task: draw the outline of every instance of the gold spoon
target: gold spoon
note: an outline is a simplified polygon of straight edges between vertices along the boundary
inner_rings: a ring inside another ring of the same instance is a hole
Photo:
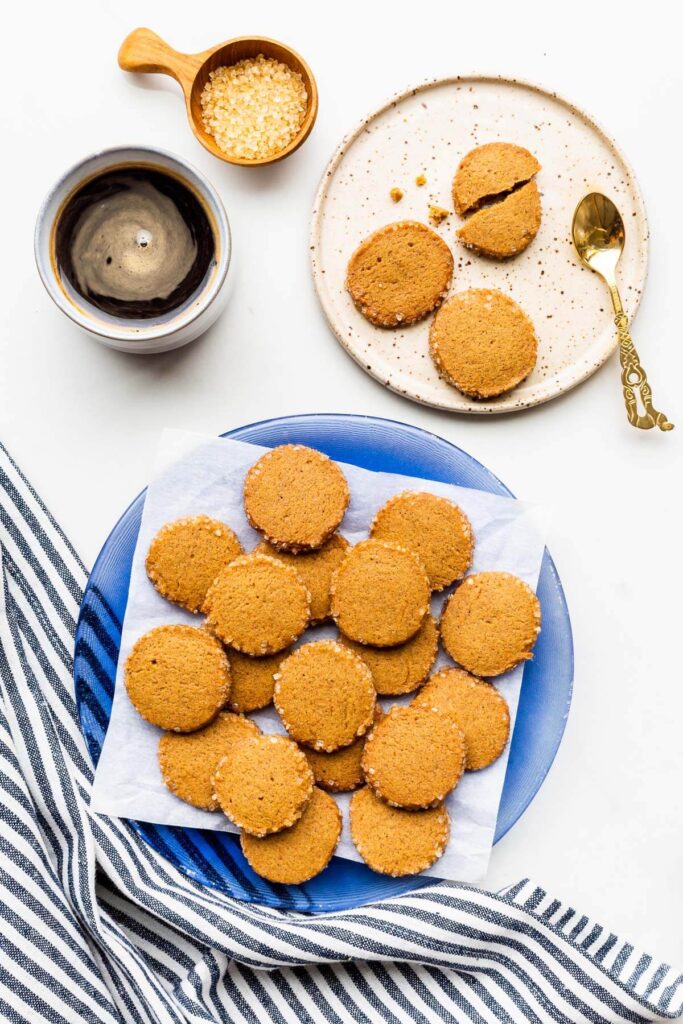
[[[614,310],[619,342],[622,386],[629,422],[636,427],[647,430],[657,425],[663,432],[673,429],[674,425],[660,412],[653,407],[651,389],[630,336],[628,318],[625,314],[616,282],[616,269],[625,244],[625,230],[622,218],[614,203],[605,195],[591,192],[580,201],[575,212],[572,227],[573,240],[579,256],[583,264],[600,275],[608,286]],[[636,394],[638,392],[645,412],[639,415]]]

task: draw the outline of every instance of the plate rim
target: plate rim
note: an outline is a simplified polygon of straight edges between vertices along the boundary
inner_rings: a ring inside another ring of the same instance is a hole
[[[645,230],[643,252],[643,270],[642,285],[629,311],[630,323],[636,319],[648,279],[650,227],[643,193],[631,162],[621,147],[597,119],[559,92],[527,79],[483,72],[474,72],[426,79],[414,86],[400,90],[363,118],[342,138],[323,170],[316,192],[311,215],[309,235],[310,269],[315,291],[329,329],[344,350],[364,372],[382,386],[403,398],[429,408],[434,408],[454,414],[481,416],[523,412],[560,397],[586,381],[604,365],[618,347],[617,332],[613,332],[612,341],[601,353],[597,361],[592,361],[581,374],[556,391],[521,401],[515,388],[505,397],[518,396],[510,405],[493,405],[486,401],[462,407],[455,407],[444,402],[419,397],[386,380],[382,374],[373,370],[348,344],[344,332],[336,326],[324,288],[324,273],[317,258],[319,250],[326,187],[349,149],[370,123],[401,102],[424,91],[445,85],[461,84],[470,81],[525,88],[562,104],[596,131],[624,165],[634,186],[635,202]]]
[[[230,429],[216,436],[239,439],[240,434],[254,428],[305,420],[337,422],[341,420],[364,421],[369,424],[380,423],[402,431],[429,438],[431,442],[453,449],[480,468],[506,495],[516,500],[516,496],[502,480],[478,459],[453,442],[428,429],[388,417],[344,412],[324,412],[292,414],[256,420]],[[562,610],[569,640],[569,679],[564,713],[551,757],[543,768],[531,793],[520,803],[518,811],[502,831],[495,830],[492,846],[496,845],[522,817],[539,792],[555,761],[564,736],[573,698],[575,667],[574,635],[568,604],[560,576],[549,550],[545,546],[543,562],[547,559],[548,567]],[[92,764],[97,767],[91,746],[91,740],[86,731],[83,718],[86,709],[78,695],[76,679],[76,654],[82,632],[88,625],[84,614],[87,593],[94,585],[91,580],[106,554],[113,536],[145,493],[148,487],[144,487],[128,504],[110,529],[90,570],[79,609],[75,635],[73,675],[76,707],[80,729]],[[202,880],[201,884],[221,891],[242,902],[269,907],[278,907],[285,912],[303,912],[292,908],[283,908],[282,904],[236,896],[226,887],[215,887],[210,881]],[[140,838],[161,856],[166,856],[145,833],[148,827],[166,827],[132,819],[120,819],[126,821]],[[439,879],[431,877],[410,876],[411,885],[405,892],[415,891],[420,888],[438,883]],[[188,877],[197,879],[183,864],[174,861],[174,866]],[[311,908],[306,913],[327,913],[338,912],[335,908]],[[343,909],[367,905],[366,901],[356,904],[344,905]]]

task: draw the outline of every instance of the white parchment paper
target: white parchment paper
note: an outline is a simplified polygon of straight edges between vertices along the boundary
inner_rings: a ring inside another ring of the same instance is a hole
[[[199,624],[200,619],[164,600],[147,579],[144,562],[153,535],[164,524],[182,516],[204,513],[229,523],[248,552],[260,538],[248,524],[242,507],[242,486],[246,471],[266,449],[236,441],[170,430],[162,434],[153,480],[148,489],[133,563],[128,602],[124,620],[111,719],[97,769],[91,807],[98,813],[170,825],[237,831],[221,813],[204,812],[182,802],[164,787],[155,755],[160,731],[142,719],[130,703],[123,680],[123,665],[135,641],[151,627],[176,622]],[[544,545],[535,510],[515,500],[412,477],[369,471],[342,463],[351,490],[351,502],[340,531],[354,544],[365,537],[374,514],[390,496],[407,489],[427,490],[452,499],[462,507],[472,523],[476,542],[472,571],[499,570],[515,574],[536,589]],[[481,879],[487,870],[510,746],[488,770],[466,774],[447,802],[452,822],[451,840],[443,857],[426,874],[448,879],[474,882]],[[495,681],[509,703],[514,725],[523,671],[521,666]],[[344,829],[336,855],[360,861],[348,831],[348,794],[337,797],[344,816]],[[284,731],[273,707],[252,715],[265,731]],[[301,640],[335,635],[334,626],[322,625],[308,631]],[[433,597],[433,613],[438,616],[445,596]],[[388,705],[408,701],[394,698],[382,702]],[[438,665],[449,662],[440,652]]]

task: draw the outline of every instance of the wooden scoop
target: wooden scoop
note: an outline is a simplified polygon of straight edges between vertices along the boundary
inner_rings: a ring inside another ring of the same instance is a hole
[[[193,132],[202,145],[218,158],[232,164],[248,166],[264,165],[281,160],[299,148],[311,132],[317,115],[318,97],[316,82],[309,67],[295,51],[276,41],[263,37],[242,37],[233,39],[197,54],[190,55],[175,51],[153,32],[146,28],[138,28],[129,34],[122,44],[118,54],[118,63],[122,70],[145,73],[159,73],[171,76],[180,84],[185,98],[188,117]],[[260,54],[278,60],[301,74],[308,96],[307,110],[298,134],[284,149],[269,157],[251,160],[231,156],[222,151],[203,126],[200,97],[211,71],[221,66],[230,66],[243,59],[254,58]]]

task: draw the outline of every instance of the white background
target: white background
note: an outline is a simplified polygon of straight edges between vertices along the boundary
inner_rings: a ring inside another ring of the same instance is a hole
[[[512,832],[496,847],[487,884],[494,889],[526,875],[659,957],[683,967],[683,751],[681,548],[681,472],[683,468],[683,369],[680,316],[681,230],[681,25],[671,3],[538,3],[345,0],[342,4],[289,2],[180,4],[179,0],[65,0],[60,4],[19,2],[4,14],[3,92],[2,297],[0,304],[0,438],[25,470],[90,566],[115,519],[147,479],[159,432],[165,425],[216,433],[256,419],[301,412],[334,411],[368,413],[403,420],[438,432],[489,466],[517,495],[548,507],[550,545],[566,589],[575,632],[576,672],[574,701],[563,745],[541,792]],[[426,78],[472,71],[527,77],[563,94],[604,123],[630,158],[645,195],[651,226],[650,278],[634,333],[658,404],[678,426],[671,434],[637,432],[626,423],[615,359],[576,391],[534,411],[501,418],[465,418],[429,411],[384,390],[359,369],[334,341],[316,304],[308,267],[308,220],[317,181],[340,136],[393,92]],[[99,147],[144,142],[178,151],[206,173],[222,194],[234,230],[236,287],[229,310],[207,336],[185,349],[163,356],[135,357],[106,350],[80,333],[50,304],[34,269],[31,243],[35,214],[45,192],[66,166]],[[237,34],[266,34],[294,45],[311,64],[321,89],[319,121],[304,148],[280,166],[259,170],[231,168],[205,153],[188,129],[178,87],[169,79],[126,76],[116,65],[117,47],[130,28],[146,23],[180,49],[196,51]]]

